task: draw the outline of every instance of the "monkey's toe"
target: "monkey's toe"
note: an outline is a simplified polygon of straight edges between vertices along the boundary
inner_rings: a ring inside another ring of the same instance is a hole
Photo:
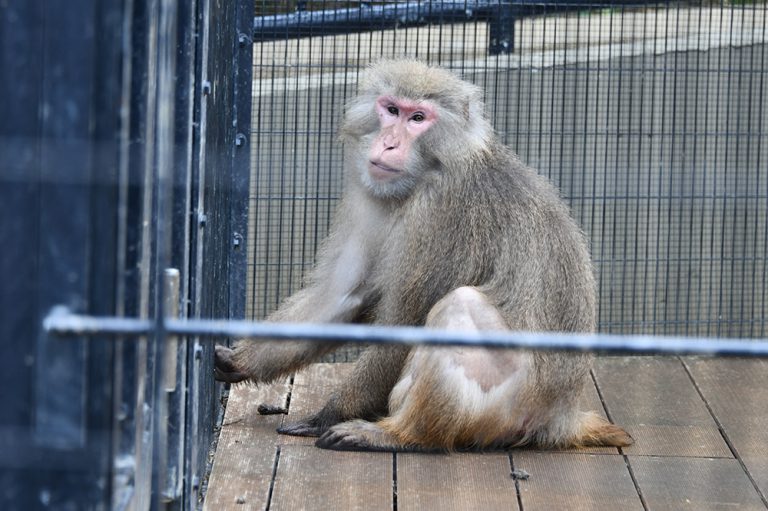
[[[244,373],[234,372],[223,372],[218,368],[214,368],[214,376],[216,380],[225,383],[238,383],[243,381],[249,378]]]
[[[328,430],[315,442],[315,445],[320,448],[343,451],[362,451],[385,450],[371,444],[367,439],[349,432]]]
[[[402,446],[393,441],[380,427],[373,423],[361,420],[356,420],[335,425],[318,438],[315,445],[321,448],[346,451],[394,451],[401,450]]]
[[[277,429],[278,433],[292,436],[313,437],[320,437],[328,428],[323,426],[317,421],[316,417],[310,417],[310,418],[303,420],[286,424]]]
[[[214,373],[215,379],[227,383],[236,383],[241,382],[247,379],[247,375],[237,370],[234,364],[233,359],[234,351],[226,346],[218,345],[215,348]]]

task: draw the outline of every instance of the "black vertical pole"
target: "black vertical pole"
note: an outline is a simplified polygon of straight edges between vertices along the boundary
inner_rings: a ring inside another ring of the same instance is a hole
[[[514,47],[515,8],[510,0],[500,0],[496,10],[496,15],[492,16],[489,23],[489,55],[512,54]]]
[[[253,4],[252,0],[237,0],[235,18],[237,33],[232,56],[233,61],[234,93],[233,124],[236,128],[233,149],[230,197],[229,201],[232,238],[229,262],[229,318],[243,319],[245,315],[247,268],[248,201],[250,176],[250,124],[251,126],[253,46],[252,38]]]

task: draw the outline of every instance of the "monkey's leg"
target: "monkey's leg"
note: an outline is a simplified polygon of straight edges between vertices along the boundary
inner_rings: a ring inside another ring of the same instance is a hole
[[[427,451],[489,445],[499,441],[510,432],[516,432],[515,395],[519,394],[530,367],[530,356],[519,352],[466,348],[437,348],[419,347],[412,353],[399,381],[393,389],[389,400],[390,416],[376,422],[356,420],[339,424],[329,429],[315,444],[319,447],[342,450],[414,450]],[[427,327],[469,331],[484,330],[502,330],[508,328],[504,319],[483,293],[474,288],[458,288],[435,305],[427,319]]]
[[[529,352],[475,348],[438,348],[420,347],[412,352],[400,380],[393,389],[389,401],[390,415],[376,422],[352,421],[339,424],[329,429],[316,443],[319,447],[342,450],[394,450],[419,451],[505,447],[519,445],[536,445],[540,447],[629,446],[633,440],[624,430],[593,413],[582,413],[576,407],[583,377],[589,372],[584,358],[552,354],[534,354]],[[508,327],[503,317],[483,293],[473,288],[458,288],[436,304],[428,317],[427,326],[468,330],[500,330]]]
[[[386,414],[388,397],[399,377],[411,348],[406,346],[372,346],[362,353],[351,374],[333,394],[321,411],[314,415],[299,421],[287,424],[278,429],[280,433],[299,436],[319,436],[335,424],[353,419],[373,419]]]

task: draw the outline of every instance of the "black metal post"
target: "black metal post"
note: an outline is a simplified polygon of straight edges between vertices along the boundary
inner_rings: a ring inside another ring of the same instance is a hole
[[[515,8],[511,1],[507,0],[503,0],[498,3],[495,9],[496,14],[491,17],[489,24],[489,55],[512,54],[514,47],[514,42]]]

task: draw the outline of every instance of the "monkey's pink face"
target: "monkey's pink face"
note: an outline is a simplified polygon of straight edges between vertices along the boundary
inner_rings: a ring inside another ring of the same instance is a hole
[[[369,154],[368,171],[370,176],[373,180],[382,184],[400,179],[406,171],[415,140],[433,126],[437,119],[436,108],[428,101],[415,101],[388,96],[381,96],[376,100],[375,109],[380,121],[380,130],[370,147]]]

